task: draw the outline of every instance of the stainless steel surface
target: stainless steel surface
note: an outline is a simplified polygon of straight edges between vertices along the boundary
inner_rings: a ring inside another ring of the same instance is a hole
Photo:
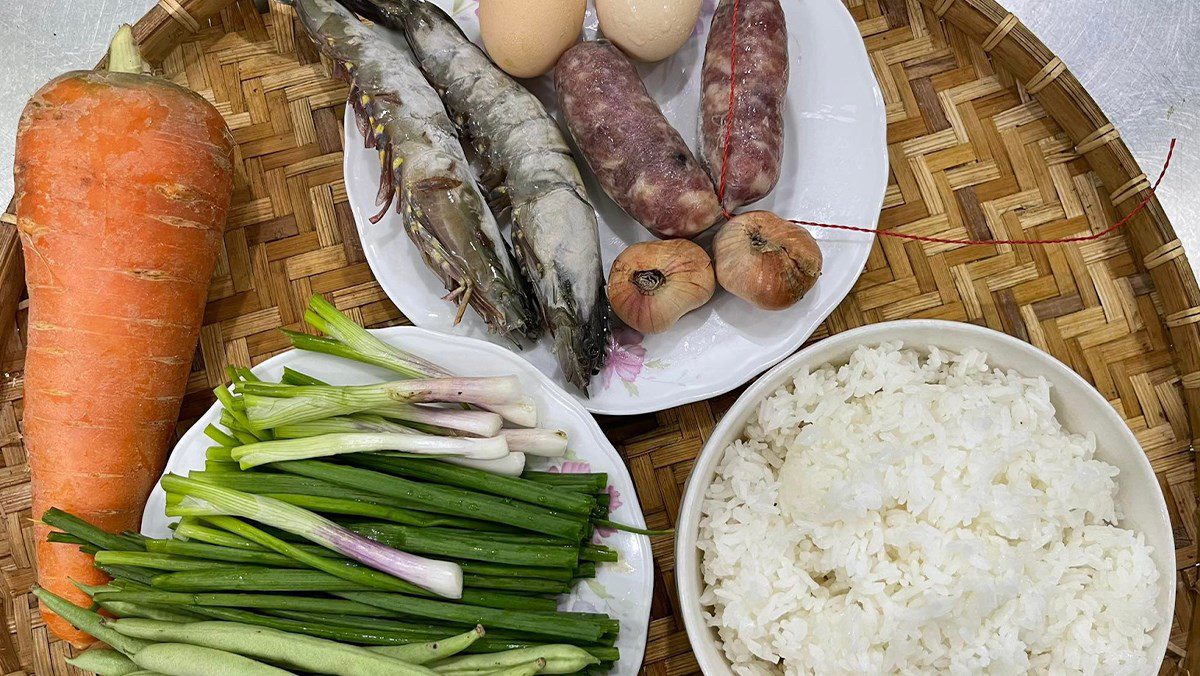
[[[1180,140],[1176,161],[1159,194],[1191,261],[1200,263],[1200,0],[1001,0],[1064,60],[1114,122],[1144,170],[1151,177],[1157,175],[1171,136]],[[11,167],[15,125],[25,101],[45,80],[66,69],[91,67],[101,54],[118,24],[135,21],[153,6],[153,0],[0,0],[0,30],[8,37],[10,46],[0,66],[0,166]],[[7,169],[0,173],[0,196],[11,195],[13,178]]]

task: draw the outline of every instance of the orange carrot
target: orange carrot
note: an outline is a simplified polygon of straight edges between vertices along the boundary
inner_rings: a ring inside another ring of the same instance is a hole
[[[56,506],[111,532],[138,528],[144,502],[163,468],[193,358],[208,286],[220,244],[232,189],[232,136],[216,109],[198,95],[165,80],[144,75],[131,29],[125,25],[113,40],[107,70],[69,72],[47,83],[27,104],[18,127],[15,169],[18,228],[23,242],[30,302],[24,402],[24,434],[32,473],[34,517]],[[37,524],[37,548],[39,585],[80,605],[87,601],[70,580],[96,585],[106,579],[76,547],[46,543],[47,526]],[[43,608],[43,615],[54,633],[80,646],[92,640]]]

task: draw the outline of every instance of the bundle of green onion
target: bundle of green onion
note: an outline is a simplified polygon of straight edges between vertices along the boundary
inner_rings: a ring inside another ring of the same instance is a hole
[[[223,408],[220,425],[205,429],[216,444],[208,450],[205,470],[163,477],[168,516],[180,517],[169,540],[106,533],[66,513],[51,509],[42,519],[57,529],[50,539],[79,546],[113,579],[109,585],[85,589],[97,605],[118,617],[177,624],[234,622],[263,629],[361,646],[401,646],[400,651],[486,626],[487,637],[476,636],[460,648],[467,653],[515,653],[515,658],[456,658],[461,668],[448,673],[479,674],[516,668],[553,673],[605,668],[617,660],[618,621],[602,614],[557,611],[556,595],[568,592],[575,581],[596,576],[597,565],[617,560],[617,551],[591,540],[596,526],[654,534],[608,521],[607,475],[541,473],[525,467],[529,456],[562,456],[568,447],[565,432],[536,428],[537,410],[515,377],[461,378],[379,340],[315,296],[305,319],[328,337],[287,332],[295,346],[388,368],[401,379],[374,385],[334,386],[288,369],[279,383],[263,383],[247,369],[231,369],[232,387],[215,390]],[[141,640],[151,633],[170,643],[181,631],[122,619],[112,625]],[[574,646],[575,659],[557,659],[545,646]],[[202,645],[206,649],[229,650],[226,644]]]

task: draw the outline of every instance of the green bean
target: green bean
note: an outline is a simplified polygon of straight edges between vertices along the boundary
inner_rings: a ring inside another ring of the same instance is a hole
[[[227,563],[238,563],[287,568],[305,567],[305,565],[289,557],[271,551],[243,549],[175,539],[151,539],[146,542],[147,551],[151,552],[192,558],[198,560],[218,561]]]
[[[535,660],[521,664],[486,672],[486,676],[532,676],[542,671],[546,666],[546,661],[543,657]]]
[[[46,524],[85,541],[103,550],[124,551],[141,551],[145,548],[138,542],[128,537],[109,533],[77,517],[56,508],[51,508],[42,515],[41,521]]]
[[[183,611],[179,611],[152,606],[120,601],[95,601],[100,607],[118,617],[133,617],[174,622],[194,622],[201,618],[197,615]],[[111,592],[115,595],[123,592]]]
[[[337,592],[336,596],[392,610],[407,616],[509,629],[545,636],[560,637],[585,641],[598,641],[605,632],[593,622],[575,618],[547,616],[543,614],[460,605],[440,601],[373,592]]]
[[[432,665],[435,672],[456,676],[471,676],[530,662],[537,658],[546,659],[545,674],[575,674],[591,665],[600,663],[600,659],[582,648],[577,646],[559,644],[526,648],[509,651],[450,658]]]
[[[160,672],[169,676],[226,676],[231,673],[241,676],[296,676],[290,672],[230,652],[199,646],[182,643],[157,643],[149,645],[131,657],[136,664],[144,669]]]
[[[369,650],[412,664],[424,665],[434,661],[450,657],[465,650],[485,635],[484,627],[478,625],[473,629],[463,633],[445,638],[437,641],[396,646],[388,646],[370,647]]]
[[[95,554],[95,563],[102,565],[128,566],[173,571],[184,571],[213,570],[226,567],[230,564],[222,564],[209,560],[190,558],[150,552],[122,551],[100,551]]]
[[[349,467],[318,461],[305,460],[277,463],[272,466],[287,472],[324,480],[337,484],[421,504],[464,517],[502,523],[578,542],[583,536],[584,524],[580,521],[557,516],[544,509],[502,498],[480,494],[458,488],[419,483],[381,473],[354,467]]]
[[[92,672],[101,676],[125,676],[139,670],[138,666],[131,660],[116,650],[96,649],[91,649],[73,658],[66,659],[67,663],[83,671]]]
[[[241,655],[293,667],[299,670],[333,674],[340,676],[367,676],[395,674],[431,674],[430,670],[412,665],[362,648],[320,638],[263,627],[223,621],[210,621],[182,624],[136,619],[123,619],[108,623],[112,628],[124,635],[157,642],[182,643],[231,652]]]
[[[446,635],[446,629],[412,629],[408,631],[364,629],[361,625],[356,627],[332,625],[307,619],[288,619],[228,608],[197,608],[195,612],[214,618],[268,627],[362,645],[377,646],[405,645],[438,640]],[[535,647],[537,642],[503,639],[494,639],[489,636],[477,641],[464,651],[471,653],[497,652],[527,647]],[[605,661],[619,660],[619,652],[614,648],[606,646],[590,646],[583,646],[588,652]]]
[[[159,591],[100,591],[94,597],[101,604],[116,601],[134,604],[163,604],[173,607],[195,606],[293,610],[301,612],[377,617],[389,615],[389,611],[377,607],[346,600],[321,597],[282,595],[278,594],[214,593],[183,593]]]
[[[597,569],[596,562],[588,561],[581,561],[576,568],[573,575],[574,579],[584,579],[596,577]]]
[[[126,637],[104,625],[103,618],[98,613],[79,607],[43,588],[34,586],[31,591],[45,606],[77,629],[86,633],[131,657],[149,645],[146,641]]]
[[[492,541],[483,534],[475,534],[447,529],[422,529],[390,524],[348,524],[350,530],[394,548],[415,553],[516,565],[558,568],[574,568],[578,560],[579,548],[563,544],[538,546]]]
[[[443,463],[393,457],[385,453],[367,457],[352,455],[345,458],[352,465],[366,459],[365,466],[381,469],[388,473],[509,498],[549,509],[588,516],[595,505],[595,498],[568,491],[561,491],[535,482],[513,477],[500,476],[473,468]]]

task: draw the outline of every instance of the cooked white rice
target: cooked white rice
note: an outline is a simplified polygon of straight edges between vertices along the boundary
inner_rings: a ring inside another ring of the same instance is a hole
[[[1121,517],[1114,505],[1117,469],[1093,458],[1094,438],[1066,432],[1056,420],[1046,380],[990,369],[982,352],[923,354],[895,343],[857,350],[846,365],[796,373],[793,382],[764,399],[739,440],[728,447],[703,503],[699,537],[705,590],[701,600],[737,673],[815,673],[1130,673],[1146,671],[1159,577],[1142,535],[1114,526]]]

